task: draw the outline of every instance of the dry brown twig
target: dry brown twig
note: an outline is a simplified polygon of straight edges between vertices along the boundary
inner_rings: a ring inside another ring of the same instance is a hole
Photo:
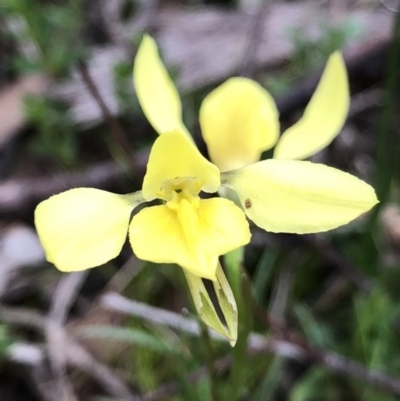
[[[48,89],[50,85],[49,79],[42,75],[37,74],[23,77],[1,89],[0,92],[0,148],[2,148],[26,123],[27,118],[24,112],[23,101],[25,96],[30,95],[43,95]]]
[[[272,332],[284,341],[289,341],[292,345],[297,346],[304,352],[304,356],[306,360],[322,365],[334,372],[360,380],[376,387],[386,392],[390,392],[398,396],[400,395],[400,379],[375,370],[369,369],[357,362],[339,355],[333,352],[329,352],[314,347],[310,344],[302,337],[296,333],[291,332],[284,323],[273,318],[273,317],[261,310],[259,315],[266,326],[270,328]]]
[[[136,161],[130,151],[130,144],[119,122],[110,111],[105,102],[96,84],[93,80],[84,62],[78,61],[78,69],[90,93],[93,97],[98,105],[103,117],[103,119],[107,124],[116,142],[120,148],[131,168],[133,174],[138,174],[138,166]]]
[[[400,396],[400,379],[375,370],[371,370],[356,362],[334,353],[312,347],[309,343],[273,320],[269,320],[268,325],[273,324],[275,333],[279,333],[280,338],[269,338],[256,334],[250,334],[248,342],[248,352],[271,352],[287,358],[313,362],[324,366],[331,371],[337,373],[363,381],[384,391]],[[101,304],[106,308],[118,312],[141,318],[156,324],[166,325],[187,334],[199,336],[199,326],[196,320],[184,317],[176,313],[153,307],[130,300],[115,293],[109,293],[102,297]],[[221,342],[227,340],[210,330],[210,337]]]
[[[156,25],[157,37],[167,66],[179,69],[178,87],[185,92],[189,92],[222,82],[237,72],[239,60],[245,61],[248,50],[249,38],[254,28],[255,15],[238,12],[201,8],[160,7],[156,14]],[[302,2],[289,3],[275,2],[267,7],[255,45],[258,50],[252,60],[252,70],[265,73],[272,72],[286,64],[293,54],[293,44],[287,32],[295,28],[302,29],[311,41],[320,37],[321,31],[319,21],[326,16],[326,7]],[[353,74],[368,74],[377,62],[382,64],[383,59],[376,54],[366,62],[364,54],[371,53],[376,48],[384,48],[390,36],[390,23],[392,16],[389,12],[357,10],[349,13],[365,30],[365,34],[350,42],[344,49],[346,59],[360,60],[358,70]],[[101,88],[102,96],[113,113],[118,115],[119,109],[113,83],[113,67],[119,62],[133,59],[119,46],[95,47],[87,64],[91,76],[97,87]],[[81,77],[77,74],[72,74],[71,79],[52,88],[54,96],[71,103],[71,116],[77,124],[90,125],[101,123],[103,117],[97,104],[82,85]],[[285,108],[284,115],[289,114],[289,109],[302,107],[315,87],[316,81],[311,79],[311,90],[302,88],[296,93],[291,93],[293,101],[286,96],[278,102]],[[130,37],[137,28],[137,23],[126,23],[125,35]]]
[[[400,8],[397,3],[396,5],[397,7],[393,6],[395,5],[388,4],[387,0],[380,0],[380,3],[389,11],[394,13],[398,13],[400,12]]]
[[[65,337],[66,333],[64,328],[68,315],[69,310],[81,286],[88,275],[88,271],[67,274],[62,276],[52,298],[45,331],[47,339],[50,364],[54,378],[53,398],[62,401],[73,401],[77,398],[72,394],[72,389],[68,382],[66,375],[66,345],[67,341]]]
[[[71,188],[82,187],[92,187],[104,189],[109,189],[116,186],[116,182],[128,174],[126,169],[112,161],[105,161],[97,164],[81,172],[55,174],[45,179],[43,177],[35,179],[11,179],[0,183],[0,214],[23,213],[28,209],[32,209],[41,201],[52,195],[56,194]],[[143,175],[148,158],[149,151],[143,151],[135,154],[135,158],[139,169],[138,174]]]
[[[265,21],[267,20],[268,14],[271,6],[272,0],[263,0],[260,5],[257,11],[254,12],[253,21],[250,25],[250,31],[249,36],[248,43],[239,68],[239,72],[241,76],[252,78],[255,72],[255,68],[257,52],[259,48],[260,42],[263,38]]]
[[[368,369],[360,364],[337,354],[314,348],[302,338],[292,333],[280,324],[273,321],[274,331],[278,333],[280,338],[266,338],[257,334],[250,334],[248,348],[249,353],[271,352],[284,357],[302,361],[310,361],[324,366],[333,372],[345,375],[363,381],[380,389],[400,396],[400,379],[377,371]],[[77,343],[68,340],[66,354],[68,364],[86,372],[97,379],[102,386],[109,392],[125,400],[136,401],[153,401],[162,400],[165,394],[171,395],[180,389],[178,385],[169,384],[144,397],[132,395],[122,382],[104,365],[99,363]],[[166,325],[184,333],[195,336],[199,336],[199,326],[196,320],[184,317],[179,314],[132,301],[114,293],[110,293],[103,296],[101,303],[104,307],[115,312],[126,314],[144,319],[155,324]],[[32,327],[42,331],[47,323],[47,319],[43,316],[34,311],[25,309],[0,307],[0,316],[3,320],[14,324]],[[202,377],[201,371],[189,375],[188,380],[195,381]],[[223,342],[224,338],[211,331],[210,336],[215,340]],[[267,323],[271,325],[271,321]]]
[[[65,350],[66,360],[68,365],[86,373],[90,377],[91,377],[103,388],[105,392],[118,399],[126,401],[143,401],[141,397],[132,393],[125,383],[106,366],[98,361],[80,345],[74,341],[66,334],[64,334],[66,351]],[[33,310],[25,308],[16,308],[0,306],[0,319],[8,323],[20,326],[32,328],[40,332],[45,332],[49,320],[43,315]],[[42,356],[43,360],[47,354],[39,347],[35,351]],[[22,364],[27,361],[21,360]]]

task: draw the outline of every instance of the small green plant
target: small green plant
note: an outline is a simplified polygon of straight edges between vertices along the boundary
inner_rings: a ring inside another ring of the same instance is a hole
[[[359,36],[361,32],[361,27],[352,19],[347,19],[339,24],[333,25],[331,22],[321,21],[320,27],[321,35],[315,40],[311,39],[301,28],[294,28],[288,34],[293,44],[294,48],[289,66],[284,73],[279,76],[275,76],[267,81],[266,87],[276,96],[285,92],[296,78],[307,74],[322,66],[329,55],[336,50],[342,48],[351,40]]]
[[[6,352],[7,348],[10,344],[11,343],[11,339],[9,336],[8,330],[6,325],[4,324],[0,324],[0,361]]]
[[[128,115],[134,113],[135,111],[139,112],[139,106],[138,101],[135,95],[132,90],[132,63],[129,61],[121,61],[114,66],[113,71],[113,77],[116,95],[119,104],[119,108],[122,114],[128,113]]]
[[[27,55],[19,54],[15,61],[15,66],[19,72],[34,71],[44,71],[55,78],[65,76],[73,63],[84,56],[84,46],[77,39],[82,27],[81,0],[68,0],[66,4],[58,6],[39,2],[34,0],[4,0],[0,6],[0,15],[12,18],[18,22],[18,29],[13,31],[16,41],[24,45],[29,44],[35,51],[29,51],[29,59]]]
[[[61,102],[36,96],[29,96],[25,98],[25,111],[30,121],[38,130],[38,135],[31,139],[31,150],[38,155],[51,159],[64,166],[68,166],[73,165],[77,158],[77,144],[74,126],[68,114],[68,106]]]

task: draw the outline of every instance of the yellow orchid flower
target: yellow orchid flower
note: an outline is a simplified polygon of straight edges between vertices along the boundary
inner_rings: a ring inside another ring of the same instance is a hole
[[[277,108],[271,96],[261,85],[247,78],[231,78],[213,91],[204,99],[200,111],[200,122],[203,136],[208,148],[211,160],[223,171],[246,166],[259,160],[262,152],[270,149],[276,145],[274,152],[274,159],[305,159],[327,146],[339,133],[345,122],[349,107],[349,92],[346,68],[341,54],[337,51],[330,56],[317,87],[301,119],[285,131],[279,140],[279,120]]]
[[[161,136],[155,141],[151,151],[141,192],[128,195],[119,195],[100,190],[88,188],[73,189],[52,197],[39,204],[35,212],[35,221],[38,233],[44,247],[48,260],[52,262],[62,271],[75,271],[98,266],[117,256],[125,242],[128,230],[130,243],[134,252],[139,258],[158,263],[176,263],[197,276],[214,280],[219,256],[248,243],[250,239],[249,227],[244,214],[233,202],[222,198],[200,199],[199,195],[200,191],[213,193],[217,191],[220,185],[220,177],[218,169],[201,155],[189,137],[176,130]],[[137,213],[129,223],[132,210],[141,203],[159,198],[164,204],[146,208]]]
[[[374,189],[356,177],[333,168],[304,161],[268,160],[224,172],[203,157],[197,149],[181,119],[181,104],[178,93],[160,59],[156,44],[151,37],[145,36],[137,54],[134,67],[134,82],[139,101],[147,118],[160,135],[152,146],[141,192],[123,195],[91,188],[78,188],[53,196],[39,204],[35,211],[35,223],[48,260],[62,271],[77,271],[98,266],[114,258],[119,254],[129,231],[129,240],[134,253],[141,259],[159,263],[175,263],[183,267],[198,312],[206,323],[235,343],[237,335],[237,309],[230,289],[218,261],[219,256],[247,244],[251,236],[245,214],[268,232],[311,233],[326,231],[347,223],[370,209],[377,201]],[[248,154],[242,161],[251,164],[267,142],[271,147],[278,136],[278,112],[268,113],[262,106],[274,107],[273,99],[252,81],[243,80],[244,85],[240,88],[245,106],[241,111],[239,100],[235,99],[238,120],[251,142]],[[213,279],[218,300],[227,323],[226,328],[221,322],[200,278]],[[232,188],[239,197],[243,210],[229,200],[221,198],[201,199],[201,192],[216,193],[223,187]],[[139,205],[158,198],[161,204],[144,208],[131,218],[132,211]],[[203,110],[202,125],[213,124],[206,119],[217,115]],[[229,121],[224,117],[217,122],[222,127],[229,128]],[[236,127],[234,133],[239,142],[240,127]],[[234,156],[239,154],[240,148],[232,146]]]
[[[217,198],[201,200],[200,191],[216,193],[221,185],[232,189],[238,194],[244,211],[257,225],[271,232],[310,233],[326,231],[347,223],[372,207],[377,201],[374,191],[369,185],[351,175],[330,167],[303,161],[271,160],[262,161],[243,168],[220,173],[217,167],[202,156],[189,137],[181,119],[181,105],[178,94],[159,57],[156,44],[150,36],[145,36],[137,54],[134,69],[134,81],[140,103],[153,127],[161,134],[152,147],[141,193],[119,195],[100,190],[87,188],[72,189],[40,203],[35,212],[35,223],[48,259],[63,271],[75,271],[98,266],[117,256],[122,247],[129,228],[129,237],[133,250],[139,258],[159,263],[177,263],[190,272],[200,277],[214,279],[218,257],[249,242],[250,234],[244,213],[229,200]],[[249,81],[250,104],[260,102],[273,104],[272,99]],[[140,204],[158,198],[164,204],[143,209],[130,220],[131,211]],[[265,127],[272,127],[277,137],[277,114],[270,118],[258,107]],[[247,124],[242,114],[244,129],[253,127],[252,123]],[[252,119],[257,120],[257,116],[250,107]],[[337,65],[339,55],[335,55],[332,62]],[[331,59],[323,75],[331,68]]]
[[[56,195],[40,203],[35,210],[35,222],[38,234],[46,253],[47,259],[62,271],[69,272],[91,268],[105,263],[119,254],[129,231],[129,240],[133,251],[139,258],[157,263],[175,263],[183,267],[196,309],[205,323],[224,336],[234,345],[237,337],[237,309],[233,295],[218,260],[220,256],[246,244],[250,241],[249,225],[242,210],[229,200],[221,198],[201,199],[199,195],[200,191],[215,193],[220,186],[220,174],[218,168],[203,157],[188,136],[178,131],[172,131],[161,136],[155,141],[150,154],[142,190],[132,194],[120,195],[92,188],[77,188]],[[212,279],[217,299],[225,318],[226,326],[220,320],[201,278]],[[131,218],[132,210],[140,204],[155,199],[161,200],[162,204],[145,208]]]

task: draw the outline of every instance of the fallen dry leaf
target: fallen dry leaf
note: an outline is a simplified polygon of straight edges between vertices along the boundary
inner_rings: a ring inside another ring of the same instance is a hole
[[[11,84],[3,88],[0,92],[0,148],[20,130],[24,125],[26,121],[26,118],[24,114],[23,99],[28,94],[42,95],[46,92],[50,84],[49,80],[44,75],[38,74],[23,77]]]

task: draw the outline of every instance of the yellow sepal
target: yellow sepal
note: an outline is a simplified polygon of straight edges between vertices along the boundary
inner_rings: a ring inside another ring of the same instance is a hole
[[[302,161],[288,161],[271,159],[254,164],[245,168],[222,174],[222,184],[230,187],[237,192],[244,210],[249,218],[253,220],[255,224],[268,231],[304,234],[322,232],[344,225],[370,209],[378,202],[373,188],[364,182],[349,174],[325,165]]]
[[[135,89],[139,102],[146,117],[156,131],[160,134],[178,129],[182,132],[187,133],[187,130],[182,121],[182,108],[179,94],[164,65],[159,55],[157,45],[153,38],[148,35],[144,35],[135,59],[133,75]]]
[[[217,301],[223,313],[226,323],[226,327],[222,322],[220,317],[216,311],[205,286],[201,278],[186,271],[185,275],[193,302],[199,316],[206,325],[221,335],[228,339],[232,347],[236,344],[238,329],[238,311],[232,291],[221,267],[218,262],[216,281],[213,282],[215,291],[217,296]]]
[[[178,131],[163,134],[157,138],[152,147],[143,184],[143,195],[148,201],[160,197],[160,191],[165,181],[177,178],[193,178],[202,185],[199,186],[203,191],[212,193],[217,191],[220,185],[220,175],[217,167],[204,158],[193,143],[188,136]]]
[[[309,157],[329,145],[332,141],[340,132],[345,122],[348,112],[350,99],[347,73],[345,64],[341,53],[337,51],[330,56],[317,88],[305,110],[303,117],[297,123],[293,125],[284,132],[275,149],[274,154],[274,158],[279,159],[304,159]]]
[[[216,281],[216,272],[218,257],[240,246],[247,244],[250,239],[249,227],[244,214],[233,202],[219,198],[214,198],[200,201],[198,208],[186,200],[182,200],[178,210],[172,210],[166,205],[149,207],[140,211],[132,220],[129,230],[129,239],[134,252],[139,258],[157,263],[176,263],[194,275]]]
[[[48,260],[53,263],[59,270],[67,272],[78,271],[98,266],[116,257],[119,253],[126,239],[130,217],[133,208],[144,201],[140,193],[128,195],[119,195],[101,190],[90,188],[76,188],[51,197],[38,205],[35,211],[35,223],[40,240],[43,246]]]
[[[247,78],[234,77],[228,80],[206,96],[201,106],[200,113],[200,123],[203,137],[207,145],[211,160],[218,166],[221,171],[226,171],[246,166],[259,160],[262,152],[271,148],[275,145],[279,135],[279,115],[274,101],[270,94],[258,83]]]
[[[236,343],[238,335],[238,310],[237,306],[232,290],[223,270],[219,262],[217,267],[216,276],[217,280],[214,281],[213,284],[219,306],[224,316],[227,327],[229,334],[230,344],[233,348]]]

